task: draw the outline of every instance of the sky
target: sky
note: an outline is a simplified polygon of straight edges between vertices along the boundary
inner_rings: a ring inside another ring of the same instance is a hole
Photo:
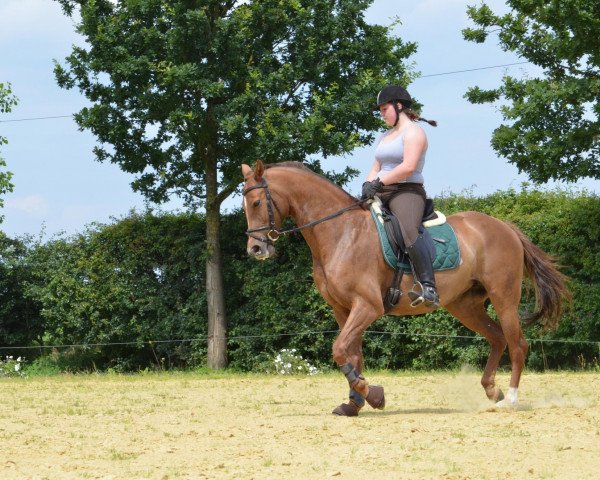
[[[12,113],[0,116],[0,135],[6,137],[9,143],[1,147],[0,154],[13,174],[14,191],[4,196],[3,221],[0,227],[9,237],[31,235],[43,238],[81,233],[92,223],[109,223],[128,214],[132,209],[143,211],[147,207],[144,198],[131,190],[132,175],[123,172],[115,165],[95,161],[92,149],[97,142],[89,131],[80,131],[70,116],[88,103],[79,90],[62,90],[56,83],[53,72],[53,60],[61,62],[82,39],[75,33],[73,21],[63,14],[58,3],[53,0],[0,0],[0,82],[10,82],[19,102]],[[422,76],[407,88],[424,105],[423,116],[439,121],[437,129],[426,126],[429,142],[425,171],[426,187],[429,197],[458,192],[478,196],[512,188],[518,189],[528,178],[505,160],[498,157],[490,146],[491,133],[503,121],[495,105],[471,105],[462,97],[469,87],[493,88],[499,85],[504,73],[516,76],[537,74],[530,63],[499,68],[483,68],[522,62],[515,54],[502,51],[493,36],[483,45],[464,41],[460,30],[471,25],[466,13],[467,5],[478,4],[478,0],[375,0],[365,16],[370,23],[389,24],[398,16],[402,22],[393,32],[405,41],[417,42],[419,51],[410,59]],[[328,158],[322,164],[325,169],[340,171],[349,165],[359,170],[362,174],[346,187],[350,193],[360,194],[360,186],[372,163],[372,147],[363,147],[346,156]],[[600,194],[600,180],[585,179],[574,185]],[[174,197],[170,202],[161,206],[162,210],[179,210],[183,203]],[[241,200],[238,195],[225,202],[222,210],[230,210],[240,205]],[[487,0],[495,12],[507,11],[502,0]],[[41,117],[63,117],[50,119],[30,120]]]

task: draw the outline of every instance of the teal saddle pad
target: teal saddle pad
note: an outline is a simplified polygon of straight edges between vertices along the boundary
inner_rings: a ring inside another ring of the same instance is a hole
[[[433,240],[436,251],[436,257],[433,263],[433,268],[437,271],[453,269],[459,266],[461,261],[460,252],[457,238],[453,228],[448,222],[443,224],[427,227],[426,228]],[[386,261],[393,269],[402,269],[406,272],[411,272],[410,264],[399,261],[395,256],[384,227],[377,212],[371,206],[371,213],[377,228],[381,246]]]

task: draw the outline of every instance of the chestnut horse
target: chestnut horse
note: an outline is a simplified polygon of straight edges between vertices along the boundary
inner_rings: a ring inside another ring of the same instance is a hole
[[[264,166],[259,160],[254,168],[242,164],[244,180],[243,205],[248,224],[247,253],[257,259],[266,259],[274,255],[274,243],[281,234],[300,229],[312,253],[314,279],[321,294],[333,310],[340,332],[333,345],[333,359],[345,375],[350,385],[350,400],[335,408],[333,414],[355,416],[366,402],[374,408],[383,409],[385,402],[383,386],[369,384],[363,375],[362,336],[366,329],[384,313],[383,297],[394,277],[394,270],[387,265],[382,254],[374,221],[368,209],[360,208],[362,203],[328,180],[299,163],[287,162]],[[453,214],[447,219],[457,234],[462,262],[457,268],[435,273],[441,305],[470,329],[486,338],[492,348],[481,381],[487,397],[501,406],[516,406],[518,399],[517,391],[528,347],[521,328],[518,310],[521,295],[524,271],[535,286],[536,311],[526,319],[528,324],[537,321],[548,327],[555,327],[561,315],[563,301],[570,297],[564,277],[556,268],[550,256],[545,253],[514,226],[487,215],[472,211]],[[507,399],[495,382],[495,374],[502,355],[508,344],[511,366],[511,375]],[[425,313],[432,310],[422,305],[413,308],[407,295],[402,295],[397,305],[388,313],[392,315],[413,315]],[[289,215],[299,227],[285,231],[280,230],[282,221]],[[485,309],[488,298],[495,309],[500,322],[492,320]],[[412,288],[412,275],[406,274],[400,288],[405,292]]]

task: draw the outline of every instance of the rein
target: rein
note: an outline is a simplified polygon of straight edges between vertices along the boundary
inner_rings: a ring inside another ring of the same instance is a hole
[[[316,225],[334,218],[341,215],[346,212],[359,206],[368,200],[360,200],[331,214],[303,225],[282,230],[278,230],[275,226],[274,208],[281,214],[279,209],[273,199],[267,183],[265,179],[261,178],[260,183],[247,188],[241,193],[244,197],[249,191],[260,188],[264,188],[267,201],[267,210],[269,218],[269,225],[267,225],[246,230],[246,235],[262,242],[272,245],[283,235],[291,234]],[[255,235],[256,232],[259,232],[268,230],[267,234],[262,236]]]

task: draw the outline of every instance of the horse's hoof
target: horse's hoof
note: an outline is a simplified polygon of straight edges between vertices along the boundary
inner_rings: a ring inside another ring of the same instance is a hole
[[[501,389],[497,389],[497,393],[495,397],[492,399],[497,403],[503,401],[505,398],[504,394]]]
[[[505,397],[503,391],[499,388],[495,387],[491,387],[488,389],[486,389],[486,395],[490,401],[496,403],[503,400]]]
[[[517,409],[518,407],[518,402],[516,401],[512,402],[507,398],[503,398],[503,399],[495,403],[494,407],[496,408],[503,409]]]
[[[335,408],[332,412],[332,414],[340,416],[347,416],[349,417],[358,416],[360,408],[353,402],[351,401],[347,404],[344,403]]]
[[[369,391],[366,400],[372,408],[383,410],[385,406],[385,402],[384,389],[381,385],[369,385]]]

